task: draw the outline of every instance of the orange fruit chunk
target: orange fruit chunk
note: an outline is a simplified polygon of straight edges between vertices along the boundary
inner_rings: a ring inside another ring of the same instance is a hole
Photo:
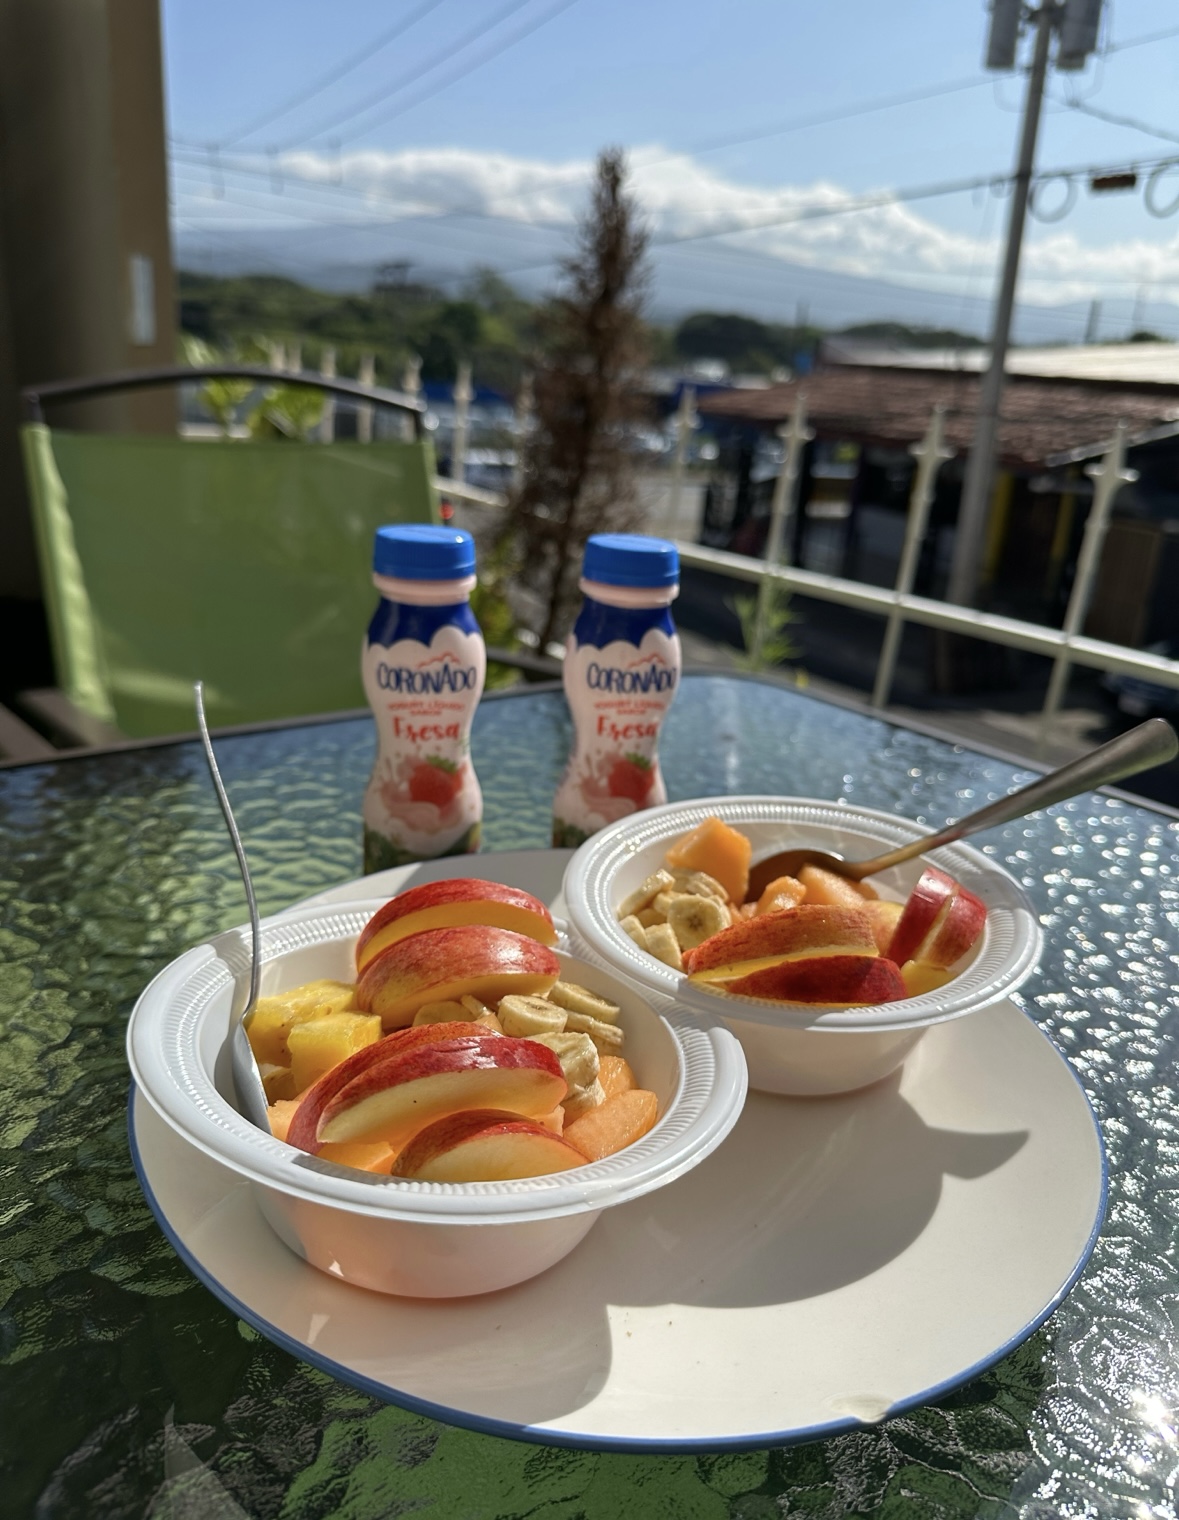
[[[798,906],[807,895],[807,889],[801,881],[789,876],[782,876],[771,882],[762,893],[755,906],[756,915],[788,910]]]
[[[878,894],[874,888],[864,882],[853,882],[835,873],[808,863],[800,869],[798,878],[806,890],[805,902],[833,906],[862,907],[864,901],[877,899]]]
[[[599,1056],[599,1066],[598,1079],[608,1100],[622,1093],[635,1089],[637,1084],[632,1068],[623,1057],[611,1055]]]
[[[563,1138],[592,1162],[616,1153],[639,1139],[653,1127],[658,1116],[658,1104],[654,1093],[637,1088],[617,1094],[565,1127]]]
[[[712,876],[725,890],[732,901],[739,904],[743,902],[747,891],[752,845],[748,838],[716,817],[709,817],[702,821],[697,827],[675,841],[666,853],[666,864],[673,869],[698,870]]]

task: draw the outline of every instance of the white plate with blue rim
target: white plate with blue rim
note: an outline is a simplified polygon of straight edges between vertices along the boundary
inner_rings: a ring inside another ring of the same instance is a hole
[[[164,1231],[188,1266],[233,1312],[300,1358],[375,1396],[435,1418],[492,1434],[586,1449],[693,1452],[762,1447],[832,1435],[939,1398],[1003,1357],[1045,1321],[1074,1284],[1094,1246],[1106,1204],[1105,1156],[1092,1110],[1070,1067],[1046,1036],[1010,1001],[932,1029],[899,1074],[859,1093],[817,1100],[751,1094],[737,1127],[716,1153],[676,1183],[606,1214],[578,1249],[542,1276],[496,1294],[451,1301],[402,1300],[352,1287],[310,1267],[284,1247],[258,1213],[247,1185],[173,1133],[134,1092],[129,1130],[139,1179]],[[468,872],[519,884],[554,905],[569,852],[527,851],[388,871],[321,894],[313,902],[360,900],[424,879]]]

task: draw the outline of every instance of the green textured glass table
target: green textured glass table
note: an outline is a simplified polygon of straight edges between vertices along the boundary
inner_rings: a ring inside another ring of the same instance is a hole
[[[694,1457],[582,1453],[502,1440],[439,1424],[360,1394],[260,1338],[189,1274],[160,1232],[139,1189],[128,1152],[123,1037],[129,1007],[150,977],[186,947],[244,918],[240,880],[196,742],[121,751],[0,770],[0,1284],[0,1514],[7,1517],[310,1517],[610,1520],[614,1517],[939,1516],[1175,1516],[1179,1477],[1176,1232],[1179,1209],[1175,970],[1179,957],[1179,821],[1119,797],[1089,794],[980,838],[1025,885],[1042,913],[1047,952],[1019,1000],[1068,1056],[1100,1118],[1112,1170],[1109,1212],[1098,1247],[1073,1292],[1041,1330],[984,1375],[945,1399],[882,1424],[792,1449]],[[731,677],[688,676],[669,718],[662,752],[671,797],[771,791],[845,798],[938,825],[1031,778],[1013,765],[767,684]],[[218,752],[253,864],[262,912],[274,910],[360,873],[360,798],[374,755],[370,722],[352,719],[219,738]],[[571,734],[562,694],[536,688],[483,702],[472,741],[485,798],[488,850],[547,846],[550,802]]]

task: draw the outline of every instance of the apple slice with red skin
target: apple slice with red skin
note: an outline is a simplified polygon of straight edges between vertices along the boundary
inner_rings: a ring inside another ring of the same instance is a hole
[[[395,896],[372,916],[360,933],[355,951],[358,973],[386,947],[410,935],[430,929],[471,924],[489,925],[512,930],[551,946],[557,942],[557,934],[548,908],[532,895],[520,889],[481,879],[461,877],[421,884]]]
[[[413,1046],[363,1071],[328,1101],[316,1126],[318,1142],[382,1140],[397,1149],[432,1122],[472,1107],[504,1109],[527,1118],[548,1114],[569,1091],[556,1056],[549,1048],[534,1041],[491,1034],[479,1039],[460,1039]]]
[[[888,900],[879,899],[866,901],[863,910],[871,923],[879,955],[887,957],[894,933],[904,910],[904,903]]]
[[[545,995],[560,976],[560,963],[552,949],[512,930],[481,924],[470,924],[419,931],[387,947],[369,961],[356,986],[355,1005],[359,1011],[379,1014],[386,1030],[410,1025],[418,1011],[427,1003],[454,1000],[470,995],[491,1006],[506,994]]]
[[[784,961],[725,984],[724,991],[735,994],[798,1003],[846,1006],[883,1003],[903,999],[908,995],[900,970],[892,961],[875,955],[830,955],[805,957]]]
[[[408,1049],[442,1040],[483,1039],[489,1036],[488,1028],[476,1022],[455,1022],[413,1027],[396,1031],[357,1051],[325,1073],[305,1093],[291,1120],[285,1139],[288,1144],[312,1154],[318,1151],[319,1143],[316,1137],[319,1120],[327,1104],[339,1091],[362,1073]]]
[[[684,966],[694,978],[710,981],[730,979],[759,969],[750,962],[765,963],[790,956],[837,953],[876,955],[877,947],[870,920],[862,908],[803,904],[794,908],[743,919],[713,935],[683,955]]]
[[[454,1114],[436,1121],[415,1135],[397,1157],[391,1175],[412,1180],[457,1183],[510,1180],[550,1174],[586,1165],[586,1158],[576,1148],[534,1120],[503,1110],[477,1109]]]
[[[984,930],[987,910],[984,903],[970,891],[960,886],[944,911],[938,915],[925,938],[910,957],[913,961],[944,969],[953,965],[971,949]]]
[[[959,885],[954,878],[934,867],[926,867],[909,894],[887,950],[887,957],[899,966],[914,958],[916,951],[929,934],[939,916],[959,889]]]

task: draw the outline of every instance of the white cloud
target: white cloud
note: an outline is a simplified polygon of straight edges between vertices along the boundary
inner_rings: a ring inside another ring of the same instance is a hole
[[[689,246],[704,248],[721,244],[797,264],[900,283],[927,290],[988,292],[1001,250],[998,233],[984,240],[943,227],[915,203],[889,202],[869,209],[792,221],[806,211],[836,212],[862,198],[826,182],[767,188],[730,180],[696,159],[652,146],[631,152],[634,189],[657,240],[714,236]],[[461,148],[354,151],[337,157],[307,151],[284,154],[275,162],[257,160],[257,170],[336,193],[344,216],[360,208],[383,217],[472,213],[525,225],[565,228],[573,224],[584,204],[592,170],[590,160],[553,162]],[[1108,293],[1112,282],[1123,283],[1123,293],[1139,285],[1179,285],[1179,236],[1166,229],[1159,238],[1086,243],[1073,231],[1043,232],[1033,224],[1025,245],[1020,298],[1047,305]]]

